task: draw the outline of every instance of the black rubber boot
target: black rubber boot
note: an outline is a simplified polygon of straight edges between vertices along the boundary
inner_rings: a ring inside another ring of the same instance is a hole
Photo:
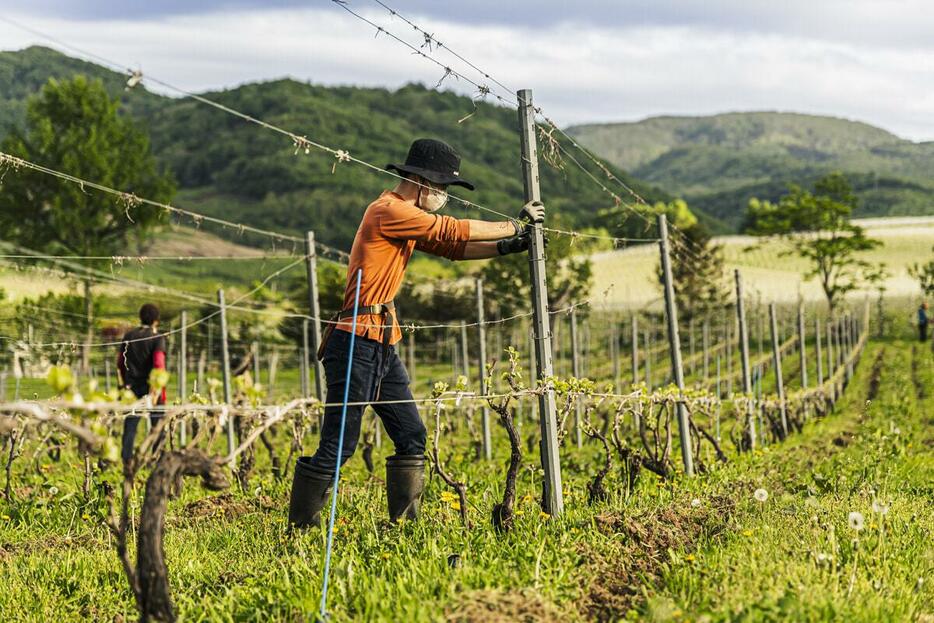
[[[390,521],[395,522],[402,518],[409,520],[417,520],[420,498],[424,485],[425,455],[401,456],[395,455],[386,458],[386,484]]]
[[[320,527],[320,514],[328,499],[328,494],[333,482],[333,473],[314,467],[310,464],[310,457],[300,457],[296,463],[292,485],[289,509],[289,527],[301,529],[311,526]]]

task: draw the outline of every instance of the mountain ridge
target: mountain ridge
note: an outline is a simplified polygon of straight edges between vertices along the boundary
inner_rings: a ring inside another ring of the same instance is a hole
[[[82,72],[101,79],[112,96],[119,97],[124,110],[148,130],[156,159],[173,172],[179,183],[178,203],[201,213],[295,235],[313,229],[319,241],[348,249],[364,209],[380,192],[395,185],[395,180],[314,149],[306,155],[287,137],[268,131],[186,97],[171,98],[140,89],[125,90],[126,75],[74,59],[47,48],[36,46],[17,52],[0,52],[0,109],[0,131],[22,125],[26,97],[38,91],[49,77],[63,78]],[[315,85],[286,77],[203,93],[204,97],[349,154],[380,167],[403,160],[412,140],[431,135],[454,145],[463,159],[461,174],[477,184],[477,192],[454,192],[504,214],[516,214],[524,199],[516,111],[412,83],[397,89]],[[599,211],[613,206],[613,200],[581,172],[569,167],[555,169],[542,162],[539,181],[557,227],[580,229],[617,226],[599,219]],[[670,200],[668,194],[612,166],[613,172],[649,201]],[[464,208],[452,201],[447,213],[462,217],[499,220],[503,217]],[[458,121],[471,112],[475,112],[466,123]]]
[[[822,175],[836,169],[850,176],[861,202],[855,214],[862,216],[934,214],[934,203],[927,199],[934,191],[934,142],[914,142],[864,122],[835,117],[773,111],[754,111],[702,116],[657,116],[638,122],[576,125],[566,130],[586,147],[637,177],[685,198],[691,206],[723,221],[732,229],[740,227],[747,202],[752,196],[776,201],[792,182],[808,186]]]

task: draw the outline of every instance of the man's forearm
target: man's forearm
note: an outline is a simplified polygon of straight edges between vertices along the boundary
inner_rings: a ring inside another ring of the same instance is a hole
[[[494,222],[470,219],[470,242],[491,241],[496,241],[516,235],[517,233],[515,226],[512,221],[502,221]]]
[[[467,243],[462,260],[473,260],[493,258],[499,256],[496,242],[486,242],[488,241],[474,242],[472,241]]]

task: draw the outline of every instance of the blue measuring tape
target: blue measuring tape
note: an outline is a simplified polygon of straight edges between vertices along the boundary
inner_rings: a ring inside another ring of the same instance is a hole
[[[338,442],[337,457],[331,502],[322,590],[320,606],[320,620],[327,620],[327,595],[329,579],[330,564],[333,546],[333,530],[335,522],[342,453],[349,397],[356,332],[357,320],[362,273],[362,269],[358,269],[353,310],[352,325],[347,368]]]

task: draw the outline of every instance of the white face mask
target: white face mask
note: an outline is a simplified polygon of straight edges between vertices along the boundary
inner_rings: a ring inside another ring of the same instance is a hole
[[[434,212],[443,208],[446,204],[448,200],[448,192],[444,190],[432,188],[420,188],[419,193],[419,200],[418,204],[420,208],[428,212]]]

